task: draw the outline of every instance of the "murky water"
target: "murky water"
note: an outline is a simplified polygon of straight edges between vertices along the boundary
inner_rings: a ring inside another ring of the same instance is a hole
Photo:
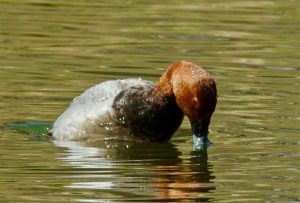
[[[222,1],[84,1],[0,0],[0,125],[0,202],[282,202],[300,202],[300,143],[299,138],[300,126],[299,89],[300,79],[300,1],[293,0],[277,1],[240,1],[236,0]],[[217,79],[219,102],[211,124],[210,140],[214,143],[208,150],[193,151],[190,124],[185,120],[176,136],[168,143],[105,142],[96,144],[51,141],[47,137],[30,135],[20,131],[9,130],[4,127],[5,123],[28,121],[52,122],[67,106],[71,99],[90,86],[109,79],[137,77],[155,81],[170,63],[182,59],[192,61],[205,67]]]

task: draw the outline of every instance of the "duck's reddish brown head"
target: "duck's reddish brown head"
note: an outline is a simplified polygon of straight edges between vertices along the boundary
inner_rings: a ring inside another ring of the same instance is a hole
[[[176,102],[179,107],[189,119],[191,123],[194,139],[199,140],[204,144],[209,142],[207,138],[208,132],[208,128],[210,121],[212,115],[215,109],[217,101],[217,92],[216,85],[213,78],[203,69],[197,65],[190,62],[181,61],[174,64],[170,65],[166,71],[159,80],[156,85],[159,89],[167,94],[174,94],[175,96]]]

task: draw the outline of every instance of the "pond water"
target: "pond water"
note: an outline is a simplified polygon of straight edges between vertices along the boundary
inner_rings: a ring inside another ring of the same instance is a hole
[[[0,0],[0,126],[0,202],[300,202],[300,196],[300,110],[299,106],[300,78],[300,1],[290,0],[240,1],[236,0],[220,1],[195,0],[185,1],[129,1],[63,0],[59,1],[37,0]],[[193,150],[189,122],[185,120],[174,138],[168,143],[139,143],[119,141],[90,144],[52,141],[46,137],[6,128],[6,123],[35,121],[51,123],[61,114],[73,98],[89,87],[106,80],[133,77],[156,81],[169,64],[182,59],[199,64],[215,77],[218,89],[218,104],[210,126],[210,140],[214,143],[206,150]]]

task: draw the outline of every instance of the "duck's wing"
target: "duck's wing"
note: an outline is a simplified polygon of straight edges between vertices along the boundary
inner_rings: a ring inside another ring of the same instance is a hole
[[[151,82],[140,79],[131,78],[133,79],[116,80],[112,80],[101,83],[88,89],[78,97],[74,98],[69,107],[59,117],[55,122],[51,131],[52,131],[53,138],[63,140],[74,140],[81,139],[82,136],[87,136],[86,134],[87,128],[93,128],[93,123],[98,122],[103,118],[104,120],[112,109],[112,105],[115,97],[122,91],[133,86],[146,85],[152,84]]]

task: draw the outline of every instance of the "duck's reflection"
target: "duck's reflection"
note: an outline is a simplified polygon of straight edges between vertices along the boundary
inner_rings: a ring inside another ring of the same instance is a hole
[[[106,190],[106,195],[111,188],[111,193],[108,197],[119,196],[118,189],[123,190],[123,198],[134,198],[153,199],[166,202],[170,200],[181,201],[210,201],[209,197],[203,198],[204,194],[215,189],[212,182],[213,177],[211,169],[212,165],[208,162],[207,149],[193,151],[189,154],[180,152],[175,145],[168,143],[140,143],[128,141],[105,140],[94,144],[81,143],[69,141],[53,141],[57,146],[66,148],[66,152],[59,157],[66,161],[71,167],[84,169],[67,187],[74,188]]]
[[[196,151],[192,151],[190,158],[177,165],[165,165],[155,166],[156,169],[155,180],[153,183],[154,187],[161,189],[157,193],[157,197],[165,199],[178,199],[179,201],[183,199],[187,200],[188,199],[193,202],[198,201],[205,202],[210,200],[212,198],[199,197],[203,194],[215,189],[212,183],[212,179],[214,179],[214,176],[212,176],[211,168],[212,166],[208,164],[207,148]]]

